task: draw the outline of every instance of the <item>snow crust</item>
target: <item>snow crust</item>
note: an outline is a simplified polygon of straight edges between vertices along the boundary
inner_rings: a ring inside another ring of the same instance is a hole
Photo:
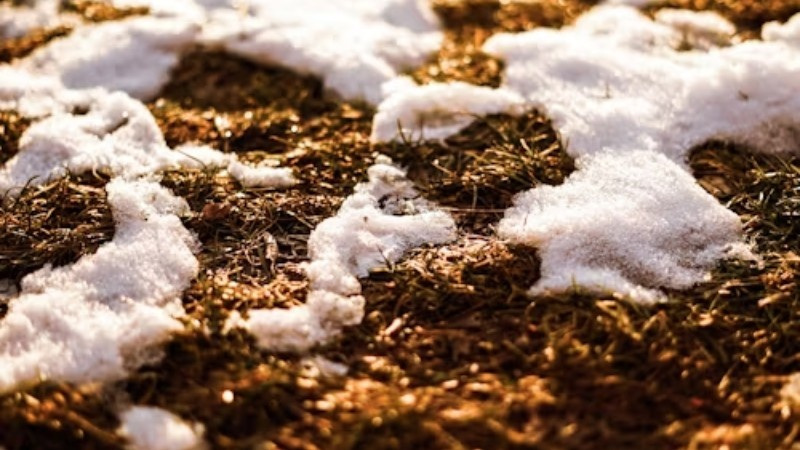
[[[61,82],[56,78],[34,75],[22,69],[7,65],[0,65],[0,110],[15,110],[28,118],[41,118],[56,113],[61,113],[88,106],[94,98],[103,94],[103,90],[71,90],[65,89]]]
[[[193,253],[197,248],[197,241],[183,226],[179,217],[189,211],[187,203],[156,183],[145,181],[128,181],[118,178],[110,181],[106,188],[116,224],[116,231],[112,241],[100,247],[95,254],[83,257],[73,265],[57,268],[47,267],[24,277],[20,294],[10,302],[8,314],[0,323],[0,393],[21,384],[50,378],[71,382],[82,382],[122,378],[130,370],[154,357],[154,346],[166,340],[170,334],[183,328],[179,320],[185,313],[179,299],[181,294],[198,272],[198,263]]]
[[[328,89],[349,100],[361,100],[377,105],[383,98],[382,85],[395,79],[402,70],[418,65],[439,48],[443,38],[438,21],[427,0],[183,0],[167,2],[152,0],[114,0],[116,6],[146,6],[167,25],[181,20],[199,25],[201,31],[195,42],[208,47],[221,49],[259,63],[280,65],[302,73],[312,74],[321,78]]]
[[[152,98],[167,81],[169,72],[177,63],[180,53],[193,45],[219,48],[260,63],[275,64],[320,77],[327,87],[345,98],[377,104],[383,99],[382,85],[398,77],[399,72],[420,64],[441,45],[443,36],[437,18],[426,0],[183,0],[166,2],[150,0],[116,0],[111,3],[120,7],[144,6],[150,9],[152,15],[80,27],[68,36],[45,45],[19,63],[29,73],[49,75],[60,79],[64,86],[71,88],[105,87],[109,90],[120,90],[140,99]],[[47,24],[59,16],[57,2],[39,2],[35,8],[0,7],[0,32],[17,35]]]
[[[118,433],[131,441],[128,448],[132,450],[204,450],[209,447],[203,438],[204,429],[202,425],[189,423],[169,412],[156,407],[134,406],[121,413],[120,418],[122,423]]]
[[[794,46],[796,48],[800,48],[800,14],[799,14],[792,17],[787,23],[783,24],[775,22],[766,24],[763,28],[762,35],[763,39],[767,41],[782,41]]]
[[[370,269],[397,262],[406,251],[427,243],[438,244],[455,239],[455,223],[449,214],[439,210],[419,196],[407,179],[404,171],[390,164],[390,160],[384,159],[368,169],[369,182],[356,185],[354,193],[344,201],[337,215],[320,223],[311,234],[308,242],[310,262],[305,269],[310,282],[310,291],[305,304],[289,309],[271,309],[251,310],[247,321],[234,316],[228,326],[239,326],[247,329],[257,337],[260,345],[266,348],[279,351],[305,351],[338,335],[343,327],[360,323],[364,313],[364,298],[360,295],[361,287],[357,277],[367,276]]]

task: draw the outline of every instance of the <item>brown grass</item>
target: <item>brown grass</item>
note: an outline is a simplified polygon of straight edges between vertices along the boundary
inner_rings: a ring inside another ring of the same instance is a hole
[[[752,154],[740,147],[712,142],[694,151],[690,163],[701,185],[743,218],[746,233],[764,259],[763,263],[725,262],[716,269],[711,280],[687,292],[670,292],[671,302],[647,309],[618,299],[576,293],[531,301],[524,292],[539,276],[535,249],[507,245],[494,239],[492,227],[516,193],[541,184],[560,184],[574,168],[547,118],[534,111],[520,118],[493,115],[443,143],[408,142],[373,147],[368,140],[373,109],[338,100],[324,90],[319,80],[274,67],[264,68],[224,54],[196,51],[186,55],[160,97],[149,105],[171,145],[202,141],[252,161],[270,160],[294,168],[302,183],[283,192],[244,188],[216,171],[166,172],[163,183],[188,201],[195,213],[184,221],[202,242],[201,273],[182,298],[190,317],[186,331],[166,346],[162,362],[141,368],[124,381],[102,389],[45,383],[0,397],[0,443],[7,448],[118,448],[116,412],[122,404],[153,404],[204,424],[213,448],[325,448],[697,448],[789,448],[798,437],[797,413],[785,408],[777,393],[789,374],[800,370],[800,287],[800,237],[796,217],[800,200],[800,160]],[[420,193],[452,210],[464,232],[454,244],[417,249],[393,267],[376,270],[363,282],[368,317],[319,353],[350,368],[346,378],[321,377],[298,357],[261,351],[247,332],[220,333],[228,313],[258,307],[286,307],[303,301],[308,287],[298,264],[306,260],[306,239],[315,225],[333,214],[373,161],[375,152],[385,153],[406,167]],[[0,271],[0,277],[18,278],[48,262],[64,264],[92,251],[113,233],[100,177],[71,177],[26,192],[18,201],[4,204],[0,232],[0,255],[16,255]],[[501,67],[476,51],[484,39],[495,31],[564,25],[589,5],[584,2],[473,2],[435,2],[448,30],[448,42],[437,59],[412,74],[420,81],[458,79],[496,86]],[[0,116],[0,155],[8,160],[26,123],[12,114]],[[729,1],[695,6],[750,11]],[[769,18],[788,15],[776,2]],[[230,405],[221,399],[227,389],[235,394]],[[749,23],[742,12],[734,22]]]

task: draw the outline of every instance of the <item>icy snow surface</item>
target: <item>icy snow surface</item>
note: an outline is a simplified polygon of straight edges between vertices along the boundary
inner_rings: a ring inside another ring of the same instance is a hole
[[[128,448],[132,450],[204,450],[209,448],[203,438],[204,430],[201,424],[190,424],[167,411],[154,407],[134,406],[122,413],[120,417],[122,423],[118,433],[127,438],[130,444]]]
[[[459,83],[399,89],[380,105],[373,135],[374,140],[397,140],[397,121],[405,135],[443,138],[463,123],[446,122],[431,134],[422,118],[463,117],[463,112],[499,112],[503,109],[489,106],[512,93],[523,97],[527,108],[539,108],[551,118],[579,169],[563,186],[537,188],[518,197],[499,227],[500,237],[537,246],[543,260],[542,277],[532,292],[562,291],[578,284],[599,291],[616,291],[642,301],[653,301],[663,297],[655,287],[685,288],[700,281],[721,257],[750,257],[741,241],[739,219],[697,186],[684,161],[690,148],[712,139],[730,140],[769,153],[796,152],[800,147],[800,15],[784,25],[771,23],[764,27],[764,41],[730,42],[735,27],[714,13],[660,10],[653,21],[629,6],[601,5],[581,16],[574,25],[560,30],[540,28],[526,33],[495,35],[486,42],[484,50],[506,61],[503,87],[495,91],[480,90],[468,95]],[[460,90],[458,102],[450,98]]]
[[[106,188],[116,224],[116,231],[112,241],[100,247],[96,253],[83,258],[73,265],[57,268],[46,267],[25,277],[19,296],[10,302],[8,312],[0,324],[0,393],[21,384],[48,378],[76,382],[122,378],[128,369],[136,367],[152,358],[154,346],[166,340],[170,333],[184,328],[178,320],[185,314],[179,296],[198,272],[198,263],[192,252],[196,249],[195,239],[183,226],[178,216],[189,211],[187,203],[156,183],[115,179]]]
[[[315,228],[308,241],[310,262],[305,269],[310,281],[310,291],[305,304],[289,309],[250,310],[247,321],[234,316],[228,326],[241,326],[252,332],[263,347],[283,351],[304,351],[337,335],[343,327],[360,323],[364,313],[364,300],[360,293],[361,287],[357,278],[367,276],[370,269],[395,262],[407,251],[427,243],[440,244],[455,238],[455,223],[449,214],[438,210],[419,196],[405,176],[405,172],[391,164],[386,157],[368,169],[369,182],[356,185],[355,192],[344,201],[337,215],[324,221]]]

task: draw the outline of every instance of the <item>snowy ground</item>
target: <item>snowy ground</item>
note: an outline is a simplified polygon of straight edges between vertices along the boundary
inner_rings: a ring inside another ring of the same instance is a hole
[[[800,5],[789,2],[712,2],[710,12],[686,2],[537,2],[373,0],[122,1],[0,3],[0,191],[4,192],[0,242],[0,444],[7,448],[72,447],[246,448],[269,441],[279,447],[404,448],[431,441],[435,447],[672,447],[679,445],[789,446],[797,435],[797,343],[800,177],[800,23]]]

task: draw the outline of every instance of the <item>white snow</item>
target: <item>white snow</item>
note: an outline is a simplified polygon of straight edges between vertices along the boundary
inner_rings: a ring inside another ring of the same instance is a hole
[[[45,117],[52,114],[85,107],[97,96],[102,95],[104,91],[94,90],[73,91],[65,89],[59,80],[51,77],[39,76],[34,75],[24,70],[7,65],[0,65],[0,110],[15,110],[26,117],[35,118]]]
[[[437,19],[426,0],[252,0],[239,10],[219,9],[211,11],[208,25],[203,29],[206,43],[218,45],[230,52],[261,63],[282,65],[302,73],[310,73],[323,79],[326,87],[347,99],[360,99],[376,105],[382,100],[381,85],[397,77],[400,71],[420,64],[441,45],[442,38]]]
[[[668,26],[680,32],[684,40],[683,44],[695,49],[709,49],[713,47],[730,44],[732,38],[736,32],[735,26],[714,12],[699,12],[665,8],[656,12],[655,21]]]
[[[201,424],[188,423],[170,412],[154,407],[134,406],[121,413],[120,418],[122,423],[118,433],[129,440],[129,449],[134,450],[204,450],[209,447],[203,438],[204,428]]]
[[[682,163],[688,148],[713,138],[736,140],[768,151],[789,151],[797,148],[792,129],[785,130],[789,135],[776,135],[775,124],[795,128],[800,112],[800,61],[798,49],[779,41],[750,41],[706,51],[677,51],[674,47],[682,41],[685,30],[652,21],[634,9],[625,7],[597,7],[578,19],[575,25],[561,30],[541,29],[519,34],[500,34],[488,39],[485,50],[506,60],[505,87],[524,95],[532,105],[542,108],[551,117],[575,157],[607,149],[618,151],[652,150],[665,154]],[[682,12],[682,17],[702,15],[702,21],[708,24],[707,13]],[[772,27],[772,36],[778,36],[785,28]]]
[[[188,144],[176,148],[171,156],[175,159],[174,164],[187,168],[200,168],[204,167],[219,168],[226,168],[229,175],[238,181],[245,187],[258,187],[277,188],[291,186],[297,182],[290,168],[271,167],[263,164],[254,166],[239,161],[237,155],[233,153],[223,153],[206,146],[199,146]]]
[[[783,24],[776,22],[769,23],[764,26],[762,32],[763,39],[767,41],[783,41],[800,49],[800,14],[797,14],[790,19],[787,23]]]
[[[179,296],[198,272],[198,263],[193,254],[197,245],[195,239],[182,225],[179,216],[188,212],[188,204],[155,182],[114,179],[105,187],[116,224],[114,239],[72,265],[56,268],[46,267],[25,277],[19,296],[11,300],[8,313],[0,323],[0,392],[9,390],[20,384],[49,378],[72,382],[104,381],[123,377],[127,372],[154,357],[154,346],[166,340],[170,334],[183,328],[178,319],[185,315]]]
[[[494,35],[485,43],[484,50],[506,61],[503,86],[497,91],[454,83],[425,86],[384,85],[389,94],[379,107],[372,134],[374,141],[388,141],[402,136],[441,139],[460,130],[469,121],[468,114],[486,114],[536,108],[548,114],[579,169],[563,186],[537,188],[519,197],[499,226],[500,237],[537,246],[543,259],[543,277],[534,287],[532,293],[565,290],[577,285],[599,291],[615,291],[646,302],[664,297],[655,287],[686,288],[702,280],[719,259],[726,256],[751,257],[741,243],[739,219],[696,185],[686,166],[685,157],[691,148],[712,139],[734,141],[758,150],[776,153],[800,151],[800,14],[786,24],[768,24],[764,30],[765,41],[733,42],[734,26],[715,13],[663,9],[652,20],[634,8],[606,4],[590,10],[569,27],[558,30],[542,28],[523,33]]]
[[[575,286],[600,291],[609,291],[647,302],[659,301],[663,296],[660,292],[642,287],[666,286],[678,289],[687,288],[700,281],[721,257],[747,255],[747,248],[739,242],[740,219],[721,205],[696,184],[690,174],[661,154],[649,151],[601,153],[581,160],[581,167],[561,186],[546,186],[533,189],[519,196],[500,224],[498,233],[511,241],[536,246],[542,260],[541,279],[532,290],[532,294],[542,294]]]
[[[41,184],[70,172],[75,173],[104,169],[110,170],[114,175],[130,179],[170,168],[205,166],[227,168],[231,176],[241,181],[244,186],[284,187],[295,183],[290,168],[252,167],[239,162],[236,154],[225,154],[210,148],[189,145],[172,150],[167,147],[162,134],[150,112],[143,104],[121,92],[96,96],[85,114],[57,113],[30,126],[21,138],[19,152],[0,169],[0,192],[17,193],[22,186]]]
[[[518,95],[509,91],[476,86],[461,82],[435,83],[419,86],[412,86],[395,90],[380,104],[373,121],[371,140],[375,142],[386,142],[398,139],[405,139],[410,141],[443,139],[460,131],[474,121],[476,117],[499,113],[518,114],[523,112],[524,100]]]
[[[496,35],[486,42],[485,50],[506,60],[504,87],[525,96],[529,104],[543,110],[551,117],[579,168],[562,186],[537,188],[520,196],[500,224],[500,236],[539,247],[543,261],[543,276],[531,292],[566,290],[576,285],[602,291],[615,291],[645,302],[662,297],[653,287],[685,288],[700,281],[717,260],[726,256],[749,257],[740,239],[739,220],[698,187],[684,166],[687,151],[710,139],[732,140],[765,152],[793,152],[800,150],[800,53],[793,40],[797,34],[797,17],[787,25],[768,25],[765,33],[772,41],[750,41],[721,48],[733,27],[709,13],[663,11],[654,22],[632,8],[599,6],[578,19],[574,26],[560,30],[540,29],[525,33]],[[688,41],[701,49],[679,52],[678,47]]]
[[[21,37],[34,30],[51,28],[68,23],[74,22],[73,18],[59,13],[60,0],[38,0],[29,5],[25,5],[16,7],[6,3],[0,5],[0,38],[16,38]]]
[[[234,316],[228,326],[240,326],[247,329],[256,336],[263,347],[280,351],[305,351],[338,335],[343,327],[360,323],[364,313],[364,298],[360,295],[361,287],[357,278],[367,276],[370,269],[395,262],[407,251],[427,243],[440,244],[455,238],[455,225],[451,217],[419,197],[402,170],[390,164],[385,158],[368,169],[369,182],[356,185],[355,193],[345,200],[337,215],[320,223],[311,234],[308,242],[310,262],[306,267],[311,289],[305,304],[289,309],[271,309],[251,310],[247,321]]]
[[[29,56],[19,62],[21,68],[32,74],[50,76],[59,79],[67,88],[78,89],[102,87],[112,91],[117,90],[125,92],[136,98],[148,99],[154,96],[168,80],[170,71],[178,62],[180,52],[195,42],[201,28],[191,21],[178,18],[135,17],[123,20],[80,27],[66,37],[54,41],[36,50]]]

